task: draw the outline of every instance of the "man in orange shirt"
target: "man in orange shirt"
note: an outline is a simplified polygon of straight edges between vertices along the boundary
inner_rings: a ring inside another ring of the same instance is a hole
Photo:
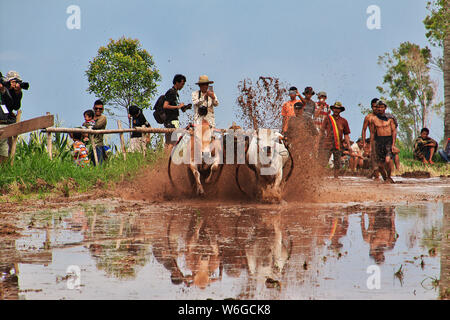
[[[290,100],[285,102],[282,106],[282,112],[281,110],[282,120],[282,132],[283,136],[286,132],[288,127],[288,121],[290,117],[295,117],[294,104],[302,101],[296,99],[298,91],[296,87],[291,87],[289,90],[289,94]]]

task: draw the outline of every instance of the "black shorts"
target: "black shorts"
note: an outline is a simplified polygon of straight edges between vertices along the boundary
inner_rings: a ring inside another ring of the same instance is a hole
[[[393,139],[392,141],[392,136],[378,136],[375,138],[375,142],[376,160],[379,162],[384,162],[386,158],[387,157],[391,157],[389,158],[393,159],[392,147]]]

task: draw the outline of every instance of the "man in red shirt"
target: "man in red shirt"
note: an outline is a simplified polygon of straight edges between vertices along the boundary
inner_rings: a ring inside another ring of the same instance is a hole
[[[282,112],[281,110],[282,120],[282,132],[283,136],[286,132],[288,127],[288,121],[290,117],[295,117],[294,104],[302,101],[296,99],[298,91],[296,87],[291,87],[289,90],[289,94],[290,100],[285,102],[282,106]]]
[[[344,138],[347,145],[350,146],[350,140],[349,136],[350,132],[349,126],[347,120],[340,116],[341,112],[345,111],[345,108],[340,101],[336,101],[330,108],[333,113],[332,115],[328,115],[326,120],[323,123],[319,135],[319,142],[318,159],[323,166],[326,166],[331,155],[333,153],[334,167],[334,177],[338,178],[338,173],[341,167],[341,159],[343,148],[343,144]]]

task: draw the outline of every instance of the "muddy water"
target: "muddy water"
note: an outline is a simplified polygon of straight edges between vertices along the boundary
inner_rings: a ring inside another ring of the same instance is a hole
[[[253,205],[219,205],[192,203],[150,204],[142,202],[117,200],[98,200],[72,205],[66,208],[22,213],[17,223],[18,234],[2,237],[0,247],[0,299],[229,299],[437,299],[440,291],[436,280],[441,278],[441,263],[442,253],[444,213],[450,210],[450,203],[441,201],[406,203],[394,205],[380,204],[363,205],[315,204]]]

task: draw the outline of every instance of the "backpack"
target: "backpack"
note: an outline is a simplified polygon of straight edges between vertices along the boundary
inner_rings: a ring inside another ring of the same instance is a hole
[[[167,116],[163,107],[165,100],[165,95],[161,95],[156,102],[154,106],[154,110],[153,115],[158,124],[163,124],[167,120]]]

